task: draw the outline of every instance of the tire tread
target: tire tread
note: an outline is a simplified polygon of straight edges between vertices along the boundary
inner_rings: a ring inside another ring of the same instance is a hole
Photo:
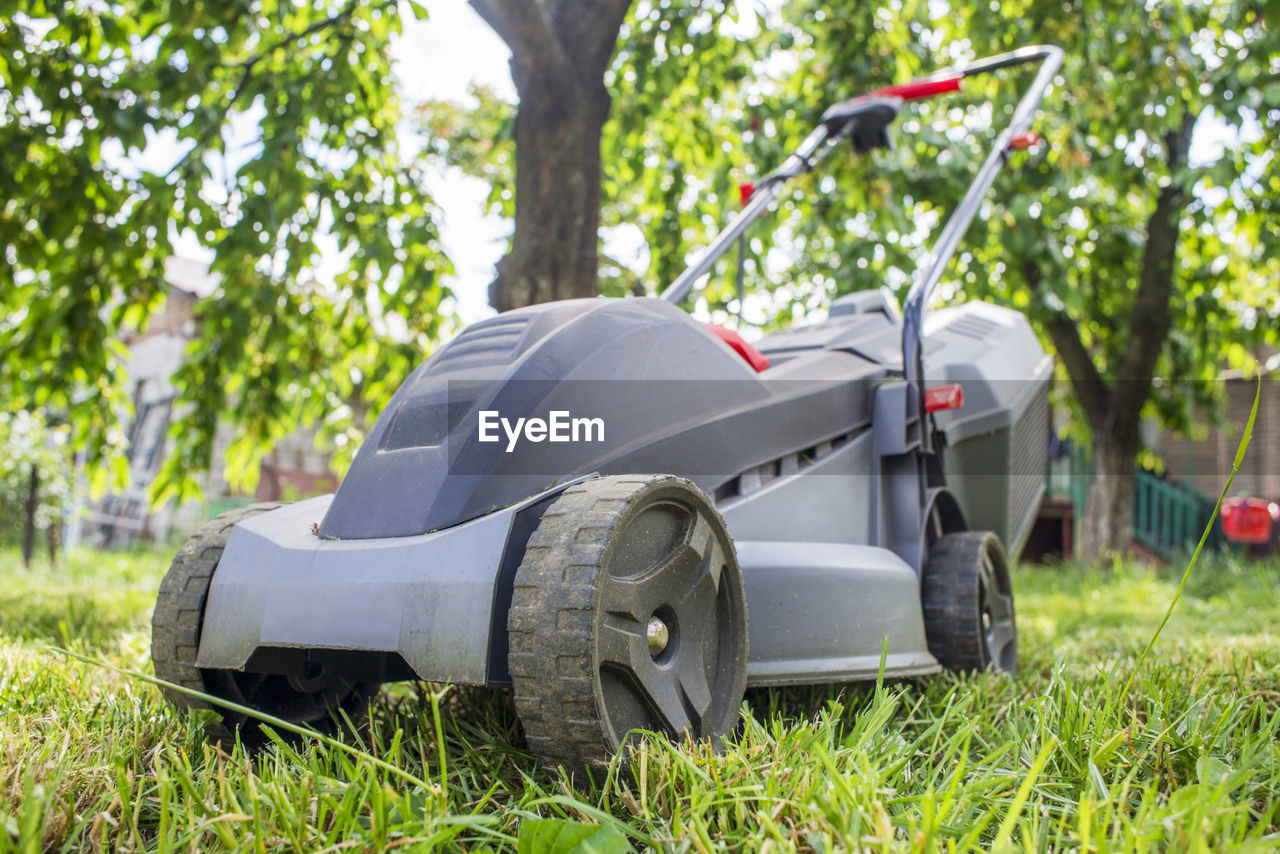
[[[979,591],[978,566],[984,550],[995,547],[1003,560],[1003,549],[996,534],[988,531],[963,531],[943,535],[932,546],[925,565],[922,581],[922,602],[929,652],[947,669],[959,672],[982,671],[991,664],[982,642]]]
[[[598,707],[592,670],[592,608],[597,582],[617,517],[658,482],[682,480],[669,475],[631,476],[604,477],[567,488],[547,510],[529,541],[515,578],[512,603],[508,613],[509,659],[515,702],[530,748],[547,767],[562,766],[577,780],[585,780],[584,772],[601,781],[617,747],[608,742],[607,725]]]
[[[253,504],[221,514],[199,529],[179,550],[161,583],[152,617],[152,660],[157,678],[192,690],[207,692],[207,687],[195,662],[204,610],[212,577],[232,529],[238,522],[285,505],[280,502]],[[175,706],[209,710],[209,703],[162,686],[163,695]]]

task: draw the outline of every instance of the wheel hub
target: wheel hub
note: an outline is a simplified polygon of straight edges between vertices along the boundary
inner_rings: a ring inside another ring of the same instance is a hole
[[[304,673],[287,675],[287,681],[291,688],[302,693],[316,693],[329,686],[334,679],[329,667],[319,664],[308,662]]]
[[[652,616],[648,622],[646,630],[646,636],[648,648],[652,656],[656,657],[665,651],[669,642],[669,630],[665,622],[657,616]]]

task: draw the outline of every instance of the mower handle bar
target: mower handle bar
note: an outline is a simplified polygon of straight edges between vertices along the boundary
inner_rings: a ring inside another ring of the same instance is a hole
[[[1014,138],[1029,130],[1036,110],[1063,61],[1063,50],[1055,46],[1032,46],[994,56],[966,67],[962,72],[965,77],[1040,59],[1040,68],[1031,84],[1021,98],[1007,126],[1000,133],[961,201],[953,212],[920,268],[903,304],[903,372],[909,386],[908,407],[915,406],[915,413],[924,418],[923,316],[927,303],[983,200],[1006,161]],[[919,437],[922,452],[932,451],[932,433],[922,426]]]
[[[1063,50],[1051,44],[1025,47],[932,74],[922,79],[881,89],[835,105],[781,167],[758,182],[747,203],[690,267],[661,294],[662,298],[678,304],[779,194],[785,181],[814,169],[858,124],[848,116],[879,105],[891,105],[896,113],[904,101],[957,90],[962,79],[1036,61],[1041,65],[1032,83],[1024,93],[1006,127],[997,136],[995,144],[923,262],[903,304],[903,373],[913,392],[908,399],[908,417],[924,413],[923,354],[923,314],[928,301],[990,187],[1006,161],[1013,140],[1030,129],[1034,113],[1064,60]],[[931,451],[929,430],[920,430],[921,450]]]

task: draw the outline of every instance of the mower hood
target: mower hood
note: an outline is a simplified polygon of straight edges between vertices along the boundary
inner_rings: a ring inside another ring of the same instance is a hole
[[[675,425],[705,422],[714,414],[751,404],[767,394],[749,363],[704,326],[667,301],[646,299],[574,299],[510,311],[469,327],[413,372],[378,418],[320,524],[321,537],[367,539],[417,535],[451,526],[525,499],[571,477],[600,470]],[[561,436],[576,434],[580,441],[542,440],[524,430],[514,437],[509,431],[524,419],[554,420]]]

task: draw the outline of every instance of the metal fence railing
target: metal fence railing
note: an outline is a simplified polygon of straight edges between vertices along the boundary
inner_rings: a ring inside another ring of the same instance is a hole
[[[1214,509],[1215,501],[1180,482],[1165,480],[1150,472],[1140,470],[1135,474],[1133,533],[1133,540],[1166,560],[1173,560],[1194,550]],[[1225,541],[1219,525],[1214,524],[1204,545],[1207,550],[1218,550]]]
[[[1193,551],[1214,508],[1215,501],[1183,483],[1164,479],[1149,471],[1140,469],[1135,471],[1132,529],[1132,540],[1165,560],[1175,560]],[[1068,442],[1048,463],[1046,493],[1070,500],[1074,509],[1075,541],[1079,543],[1079,536],[1092,475],[1092,465],[1087,449]],[[1220,528],[1215,525],[1206,541],[1206,550],[1219,550],[1226,541]]]

